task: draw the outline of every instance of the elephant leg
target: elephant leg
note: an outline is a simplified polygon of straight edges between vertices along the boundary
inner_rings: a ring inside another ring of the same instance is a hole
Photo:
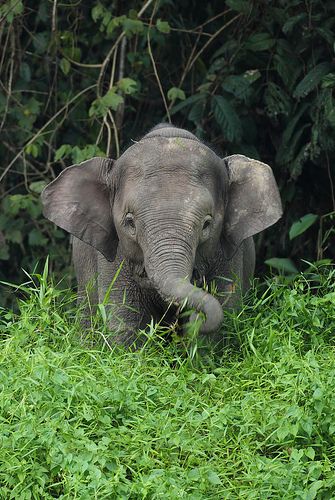
[[[99,272],[98,279],[99,302],[104,311],[108,332],[104,337],[104,341],[111,345],[120,345],[140,347],[145,340],[145,336],[139,334],[139,330],[145,329],[151,318],[151,304],[149,294],[142,290],[139,285],[132,280],[126,263],[122,263],[121,259],[117,259],[112,263],[107,261],[103,256],[99,254],[98,259],[98,268]]]
[[[91,328],[92,324],[91,319],[95,312],[98,301],[97,280],[97,251],[89,245],[74,237],[73,236],[72,249],[72,256],[78,288],[77,293],[77,305],[81,312],[81,324],[85,335]]]
[[[244,241],[243,256],[243,291],[244,293],[249,290],[254,275],[255,265],[255,246],[252,236]]]

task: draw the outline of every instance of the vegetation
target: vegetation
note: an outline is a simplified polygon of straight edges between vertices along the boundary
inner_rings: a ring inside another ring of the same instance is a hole
[[[5,291],[16,289],[17,307],[0,307],[0,498],[28,499],[58,498],[189,499],[245,498],[330,499],[335,495],[334,389],[335,271],[332,262],[335,212],[334,173],[335,160],[334,47],[335,4],[329,0],[247,1],[150,0],[77,2],[5,0],[0,4],[0,256],[1,304],[6,304]],[[105,347],[104,307],[98,309],[93,336],[102,340],[93,347],[80,341],[80,312],[73,307],[73,296],[68,290],[69,238],[42,217],[39,195],[44,186],[69,164],[100,155],[118,156],[126,146],[158,122],[169,121],[191,130],[223,154],[242,153],[271,164],[280,187],[285,211],[281,222],[256,238],[261,272],[268,266],[287,274],[255,286],[240,312],[225,313],[225,330],[220,350],[200,340],[195,331],[182,338],[152,323],[145,348],[133,353]],[[56,286],[48,276],[48,261],[40,275],[37,271],[48,253],[52,275],[64,277]],[[5,286],[4,282],[26,282],[21,286]]]
[[[39,197],[40,190],[65,166],[98,155],[108,154],[117,157],[122,149],[158,122],[170,120],[193,131],[224,154],[240,152],[272,164],[281,190],[285,211],[282,221],[273,229],[258,237],[257,243],[260,264],[271,257],[270,266],[291,273],[306,268],[300,257],[311,261],[334,257],[329,236],[334,233],[334,142],[335,112],[333,92],[335,87],[334,56],[335,4],[330,1],[307,1],[251,2],[244,0],[211,1],[135,0],[126,3],[115,0],[100,0],[95,3],[75,2],[5,0],[0,7],[0,42],[3,49],[0,59],[0,146],[1,168],[0,259],[4,263],[1,279],[22,280],[21,267],[32,271],[37,259],[44,259],[47,247],[54,270],[62,270],[68,263],[67,237],[42,218]],[[294,238],[289,230],[295,222],[300,227]]]
[[[44,273],[22,286],[18,313],[3,309],[0,322],[1,353],[0,357],[1,417],[0,446],[0,498],[41,499],[93,498],[156,499],[278,498],[295,499],[334,498],[335,487],[334,452],[335,373],[334,336],[335,269],[330,267],[311,268],[309,276],[297,278],[290,286],[277,279],[253,291],[241,313],[226,314],[225,346],[221,353],[196,355],[196,340],[180,339],[170,343],[165,342],[162,329],[152,327],[145,349],[135,352],[104,349],[98,343],[94,349],[87,349],[79,342],[77,313],[70,306],[72,295],[60,291],[47,280],[46,266]],[[97,317],[96,336],[104,333],[103,321]]]

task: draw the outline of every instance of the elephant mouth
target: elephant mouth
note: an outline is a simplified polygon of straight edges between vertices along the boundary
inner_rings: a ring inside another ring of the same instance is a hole
[[[135,281],[143,287],[150,288],[155,288],[152,282],[148,276],[146,271],[144,265],[135,265],[132,270],[132,273]],[[202,288],[204,284],[205,280],[203,275],[198,269],[194,268],[191,277],[190,282],[197,287]]]
[[[135,282],[139,284],[141,287],[148,288],[154,288],[154,286],[151,280],[149,279],[144,266],[142,265],[135,265],[132,270],[132,274]]]
[[[197,287],[200,288],[202,288],[204,284],[205,280],[204,276],[203,275],[198,269],[194,268],[192,273],[191,282],[193,284]]]

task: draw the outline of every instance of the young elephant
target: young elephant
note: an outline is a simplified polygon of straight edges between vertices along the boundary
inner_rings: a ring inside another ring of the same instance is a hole
[[[254,271],[254,245],[252,236],[276,222],[282,214],[279,192],[270,166],[241,155],[234,155],[221,159],[195,136],[186,130],[163,124],[156,127],[126,150],[117,161],[105,158],[94,158],[66,169],[41,193],[45,216],[59,226],[73,235],[73,260],[81,299],[86,296],[88,283],[96,282],[89,292],[91,304],[99,304],[109,294],[112,311],[110,320],[111,342],[130,344],[135,341],[138,328],[145,328],[152,318],[159,321],[163,315],[166,322],[172,322],[178,307],[186,303],[188,307],[204,313],[205,320],[200,329],[204,333],[217,331],[224,317],[219,300],[227,307],[233,307],[238,301],[240,293],[247,290]],[[220,296],[218,300],[200,287],[205,281],[209,286],[214,279]],[[120,272],[112,288],[110,283],[120,267]]]

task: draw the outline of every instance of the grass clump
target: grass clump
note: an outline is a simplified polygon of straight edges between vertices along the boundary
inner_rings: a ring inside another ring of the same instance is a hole
[[[143,349],[133,352],[103,348],[86,349],[80,342],[80,328],[77,312],[69,306],[73,297],[48,284],[46,275],[39,276],[39,283],[24,285],[25,298],[20,300],[18,311],[2,310],[0,324],[1,351],[0,358],[0,498],[28,499],[111,499],[147,499],[290,498],[294,499],[335,498],[335,396],[335,351],[335,269],[328,267],[309,280],[302,276],[289,285],[275,280],[253,291],[242,311],[226,315],[225,345],[221,351],[191,358],[187,353],[196,350],[177,342],[166,343],[154,334]]]

